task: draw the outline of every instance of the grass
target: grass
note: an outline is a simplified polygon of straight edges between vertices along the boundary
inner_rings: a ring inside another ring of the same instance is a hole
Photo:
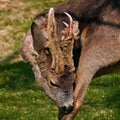
[[[54,102],[50,100],[41,88],[35,82],[33,73],[29,65],[25,64],[21,58],[19,52],[21,45],[21,40],[30,27],[31,24],[34,17],[45,9],[49,8],[54,5],[65,0],[50,0],[48,3],[48,0],[13,0],[15,1],[7,0],[0,0],[0,51],[2,51],[0,55],[0,120],[39,120],[37,119],[44,120],[57,120],[58,109]],[[94,79],[90,85],[87,94],[85,98],[84,104],[75,119],[76,120],[119,120],[120,118],[120,74],[120,65],[117,65],[117,70],[113,72]]]
[[[120,118],[120,114],[119,116],[120,110],[120,91],[120,74],[114,73],[112,74],[110,74],[104,75],[100,77],[94,79],[88,90],[88,92],[86,98],[84,102],[84,106],[83,107],[79,113],[78,118],[83,118],[80,120],[119,120]]]

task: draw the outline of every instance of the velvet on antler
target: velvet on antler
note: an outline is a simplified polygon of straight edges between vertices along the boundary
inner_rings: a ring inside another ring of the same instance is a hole
[[[65,27],[63,31],[62,29],[61,36],[60,46],[62,50],[62,52],[64,57],[65,65],[68,66],[70,71],[74,71],[75,69],[73,59],[73,54],[74,40],[78,40],[79,38],[79,34],[78,23],[77,21],[73,21],[72,17],[71,16],[71,15],[66,12],[63,12],[68,16],[69,20],[70,23],[68,24],[65,22],[62,23],[65,24],[66,28]]]
[[[69,14],[65,12],[65,13],[68,17],[70,22],[70,24],[65,23],[67,22],[62,22],[64,23],[66,27],[61,31],[61,38],[59,41],[58,39],[56,27],[56,21],[54,15],[54,10],[52,7],[49,11],[48,18],[47,30],[48,36],[48,41],[49,39],[47,46],[50,50],[52,57],[52,61],[51,68],[54,69],[57,74],[60,74],[64,72],[65,66],[67,66],[68,67],[70,71],[74,71],[75,69],[73,59],[73,52],[74,40],[76,37],[76,33],[75,33],[77,30],[77,36],[79,33],[78,27],[78,23],[77,21],[73,21],[72,17],[69,15],[71,14]]]
[[[47,27],[48,37],[49,43],[48,41],[48,46],[50,50],[52,57],[52,62],[51,67],[53,70],[54,68],[57,74],[62,74],[60,73],[64,72],[64,61],[61,49],[60,48],[58,41],[58,38],[56,30],[56,23],[54,15],[54,10],[52,7],[49,11],[48,18],[48,23]]]

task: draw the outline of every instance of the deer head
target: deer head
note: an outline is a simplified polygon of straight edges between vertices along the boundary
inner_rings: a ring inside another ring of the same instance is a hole
[[[33,25],[32,23],[31,31],[26,36],[23,41],[22,54],[25,59],[29,62],[32,67],[35,77],[36,80],[49,96],[50,98],[56,102],[59,107],[64,107],[68,109],[72,107],[73,105],[73,85],[75,78],[75,70],[73,58],[73,50],[74,40],[78,34],[78,23],[75,21],[73,21],[71,16],[67,13],[65,13],[68,17],[70,21],[70,25],[65,22],[62,22],[65,24],[65,28],[60,32],[61,36],[59,40],[59,37],[58,39],[56,22],[54,14],[54,10],[52,7],[49,11],[47,18],[45,17],[40,17],[39,19],[35,19]]]

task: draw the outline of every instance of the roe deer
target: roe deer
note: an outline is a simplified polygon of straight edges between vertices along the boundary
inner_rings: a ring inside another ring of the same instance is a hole
[[[31,30],[26,36],[23,41],[22,51],[22,55],[25,60],[31,64],[37,81],[44,89],[47,94],[56,102],[60,109],[59,119],[62,120],[73,120],[73,119],[79,110],[82,104],[89,84],[97,71],[102,68],[114,63],[120,61],[120,0],[69,0],[68,2],[58,5],[50,9],[49,15],[47,11],[42,14],[38,15],[35,19],[32,25]],[[70,17],[70,25],[68,24],[69,20],[66,15]],[[73,18],[73,21],[70,16],[70,14]],[[55,18],[54,15],[54,9],[55,11]],[[64,24],[62,23],[64,20]]]

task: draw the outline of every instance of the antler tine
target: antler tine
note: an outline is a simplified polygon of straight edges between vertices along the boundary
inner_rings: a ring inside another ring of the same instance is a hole
[[[73,72],[75,70],[73,58],[73,53],[74,41],[73,26],[73,20],[71,16],[71,15],[66,12],[64,12],[67,16],[69,19],[70,23],[69,24],[65,22],[62,23],[66,26],[66,28],[62,30],[61,34],[62,34],[61,38],[60,45],[62,52],[62,53],[64,57],[64,62],[67,67],[68,65],[69,71]]]
[[[68,17],[70,21],[71,24],[73,21],[73,20],[70,14],[66,12],[64,12]]]
[[[65,12],[64,13],[68,16],[70,23],[69,27],[70,29],[70,34],[72,34],[73,28],[73,19],[69,13]]]
[[[67,27],[69,27],[69,25],[65,22],[63,20],[63,24]]]

